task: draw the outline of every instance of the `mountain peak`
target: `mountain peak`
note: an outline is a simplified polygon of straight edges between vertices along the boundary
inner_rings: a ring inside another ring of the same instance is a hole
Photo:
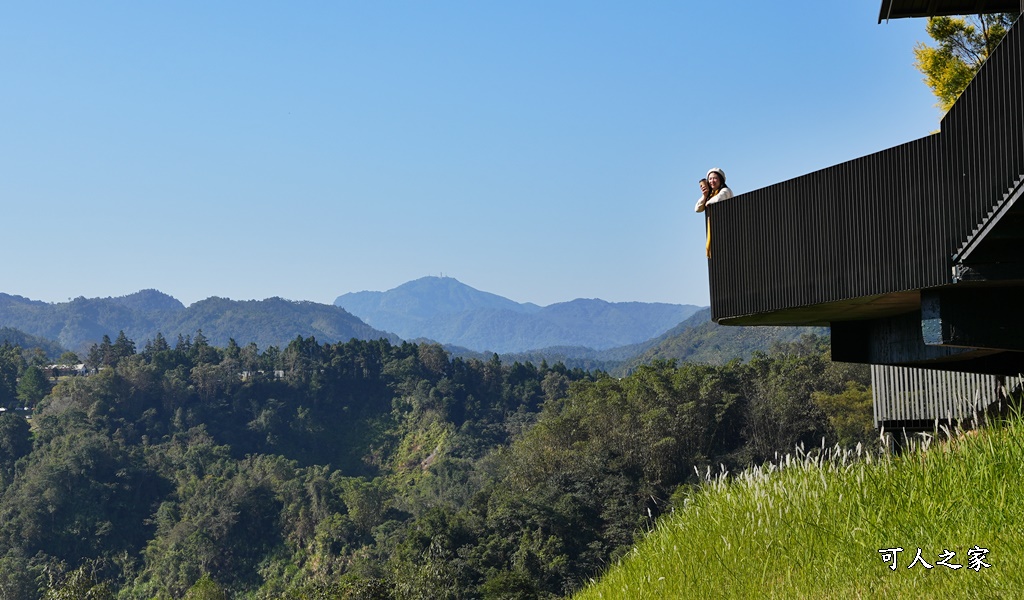
[[[124,306],[133,310],[150,311],[177,311],[185,309],[184,305],[178,300],[169,295],[154,289],[147,289],[124,296],[109,299],[115,303]]]
[[[475,310],[498,310],[519,313],[531,313],[540,309],[534,304],[521,304],[495,294],[478,290],[451,277],[426,276],[400,285],[385,292],[365,291],[345,294],[337,298],[334,303],[371,324],[399,319],[398,325],[391,323],[392,330],[402,335],[401,331],[411,331],[416,329],[414,324]]]
[[[479,351],[516,352],[554,346],[583,346],[599,349],[641,342],[661,334],[687,317],[697,308],[678,305],[639,303],[611,303],[598,299],[579,299],[542,308],[532,303],[519,303],[495,294],[478,290],[451,277],[427,276],[405,283],[385,292],[357,292],[339,296],[335,303],[374,327],[394,332],[405,339],[426,338]]]

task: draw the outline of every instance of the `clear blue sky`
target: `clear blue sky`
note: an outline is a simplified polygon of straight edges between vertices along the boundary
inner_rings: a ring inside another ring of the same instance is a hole
[[[876,24],[880,0],[755,2],[455,1],[338,2],[10,2],[0,8],[0,180],[6,252],[0,267],[0,291],[50,302],[123,295],[154,287],[189,304],[212,295],[242,300],[275,296],[326,303],[345,292],[390,289],[409,280],[443,273],[484,291],[543,306],[580,297],[705,305],[709,302],[702,217],[692,212],[698,181],[712,165],[723,168],[735,193],[742,193],[927,135],[938,128],[940,113],[912,63],[914,43],[927,39],[922,19]]]

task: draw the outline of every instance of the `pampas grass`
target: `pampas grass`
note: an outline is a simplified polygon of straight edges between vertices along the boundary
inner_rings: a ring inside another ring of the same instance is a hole
[[[888,443],[869,450],[833,448],[800,449],[769,464],[734,475],[705,469],[701,489],[692,495],[604,576],[574,597],[580,600],[623,598],[857,598],[1013,598],[1024,595],[1024,424],[1018,415],[1007,423],[969,434],[942,430],[940,439],[921,435],[904,442],[909,448],[897,455],[888,451]],[[990,567],[969,568],[969,552],[976,548],[989,551],[981,557]],[[893,570],[880,550],[904,548],[896,554],[897,569]],[[946,562],[964,566],[955,570],[937,563],[951,551],[956,554]],[[909,569],[919,550],[931,569],[919,562]]]

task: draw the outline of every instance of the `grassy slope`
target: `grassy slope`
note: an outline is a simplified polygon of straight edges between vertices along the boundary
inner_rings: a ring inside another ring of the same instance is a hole
[[[1019,421],[900,456],[857,460],[841,457],[830,462],[807,458],[790,460],[787,468],[754,470],[727,481],[714,478],[674,513],[660,522],[657,530],[598,581],[575,597],[579,600],[603,598],[902,598],[1017,598],[1024,594],[1024,422]],[[969,569],[967,551],[975,546],[991,551],[983,559],[991,568]],[[895,572],[883,560],[878,550],[902,546]],[[965,565],[957,571],[937,564],[943,549],[957,553],[948,563]],[[919,548],[932,570],[918,564],[910,568]]]

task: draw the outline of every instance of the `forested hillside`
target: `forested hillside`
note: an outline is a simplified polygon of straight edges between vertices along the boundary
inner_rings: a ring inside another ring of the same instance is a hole
[[[626,371],[655,360],[672,360],[721,365],[738,358],[745,360],[753,356],[756,352],[768,350],[774,345],[795,342],[805,335],[828,336],[828,328],[772,326],[723,326],[711,321],[710,308],[704,308],[656,339],[637,347],[637,351],[631,354],[624,367]]]
[[[5,327],[0,327],[0,344],[6,343],[12,346],[18,346],[25,349],[34,349],[38,348],[40,352],[49,357],[54,358],[58,357],[63,352],[63,348],[57,343],[46,339],[30,335],[16,329]]]
[[[105,364],[97,375],[38,380],[30,357],[8,344],[0,354],[0,400],[13,409],[20,400],[32,407],[30,420],[12,410],[0,416],[0,598],[76,597],[141,599],[164,598],[553,598],[576,590],[632,545],[635,537],[688,493],[696,470],[723,463],[731,469],[761,461],[798,443],[851,443],[871,433],[867,369],[830,363],[821,339],[808,337],[775,352],[720,366],[654,362],[621,379],[553,365],[453,358],[437,345],[360,341],[326,345],[300,336],[283,348],[230,344],[218,348],[199,335],[170,345],[162,337],[140,345],[124,337],[94,356]],[[26,378],[43,387],[30,397],[21,387]]]
[[[226,346],[231,338],[241,345],[255,343],[261,347],[282,346],[299,335],[333,342],[353,339],[398,339],[395,335],[372,328],[340,307],[309,302],[299,302],[276,298],[257,301],[241,301],[212,297],[186,307],[172,297],[155,290],[144,290],[127,296],[111,298],[77,298],[63,303],[46,303],[0,292],[0,325],[17,329],[33,336],[55,341],[65,348],[81,354],[105,335],[112,338],[122,331],[130,338],[137,340],[153,339],[158,332],[171,339],[192,335],[200,329],[212,344]]]
[[[692,363],[723,365],[735,359],[747,360],[759,352],[765,352],[778,345],[793,343],[805,335],[828,336],[828,328],[767,326],[752,327],[722,326],[710,321],[710,309],[705,307],[660,336],[640,343],[603,350],[596,350],[578,347],[552,347],[526,352],[503,354],[508,360],[562,362],[569,366],[592,370],[601,370],[616,376],[626,375],[642,365],[669,360]]]

